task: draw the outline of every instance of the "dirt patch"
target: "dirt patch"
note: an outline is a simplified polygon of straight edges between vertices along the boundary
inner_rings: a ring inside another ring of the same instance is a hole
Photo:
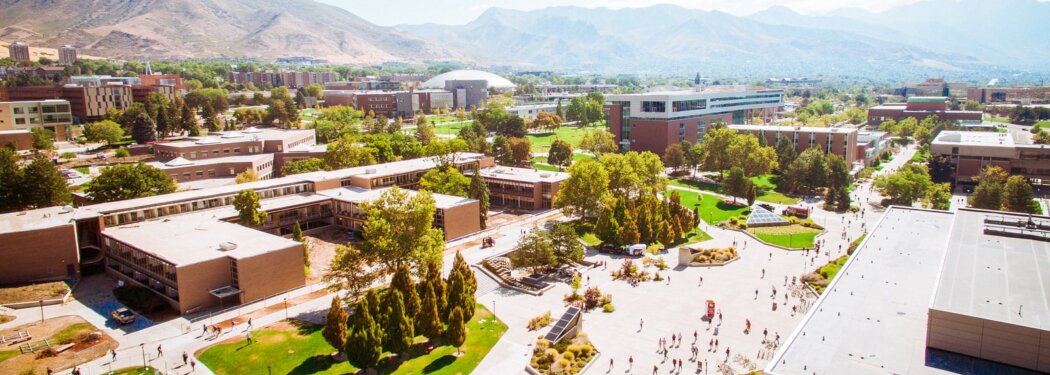
[[[337,227],[329,227],[317,231],[304,236],[310,246],[310,275],[307,279],[307,284],[311,284],[320,282],[330,269],[330,266],[335,255],[335,248],[337,245],[344,244],[352,241],[344,229]]]
[[[30,342],[35,344],[46,338],[51,338],[57,334],[70,332],[69,327],[87,325],[88,329],[78,329],[75,337],[71,337],[73,346],[67,350],[52,357],[37,358],[37,354],[31,353],[17,355],[3,362],[3,366],[0,366],[0,374],[18,374],[31,370],[37,373],[46,373],[47,368],[57,371],[67,369],[103,356],[118,346],[116,341],[83,319],[77,316],[63,316],[26,324],[16,327],[0,331],[0,335],[8,336],[23,331],[28,332],[33,338]],[[85,340],[88,332],[98,331],[101,335],[98,340],[90,341]],[[18,344],[0,347],[2,351],[12,350],[18,352]]]
[[[63,297],[69,290],[69,286],[63,281],[50,282],[20,285],[16,285],[0,286],[0,304],[46,300],[49,300]]]

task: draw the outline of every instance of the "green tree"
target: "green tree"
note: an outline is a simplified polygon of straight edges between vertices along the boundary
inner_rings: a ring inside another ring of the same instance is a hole
[[[1037,204],[1033,201],[1034,195],[1032,187],[1025,177],[1016,175],[1008,178],[1006,183],[1003,188],[1002,203],[1002,209],[1006,211],[1026,213],[1036,213]]]
[[[235,176],[235,183],[240,184],[259,181],[260,178],[257,172],[253,169],[246,169],[245,171],[240,173]]]
[[[444,235],[441,229],[433,228],[433,222],[436,209],[431,193],[424,191],[411,195],[395,186],[383,192],[378,199],[362,204],[361,208],[366,214],[367,218],[363,226],[362,235],[365,240],[362,244],[363,251],[371,254],[385,266],[388,272],[392,272],[399,266],[406,263],[416,269],[439,257],[444,247]]]
[[[686,157],[682,144],[675,143],[668,146],[665,150],[662,159],[663,163],[668,167],[672,168],[677,173],[682,167],[686,165]]]
[[[616,142],[613,134],[603,129],[592,129],[584,132],[581,137],[579,143],[579,148],[587,151],[596,156],[607,153],[614,153],[618,151],[619,147]]]
[[[735,204],[737,197],[746,197],[748,191],[751,187],[751,182],[744,173],[743,169],[739,167],[731,167],[723,182],[722,191],[723,193],[732,197]]]
[[[476,165],[470,179],[470,183],[467,189],[467,197],[478,200],[479,204],[480,220],[481,228],[485,229],[487,225],[487,216],[490,205],[489,196],[489,189],[477,166]]]
[[[744,197],[748,203],[749,206],[754,205],[757,198],[756,188],[752,182],[749,179],[746,185],[747,185],[747,189],[745,193]]]
[[[466,340],[466,332],[463,312],[461,308],[457,307],[452,310],[449,316],[449,323],[445,334],[449,344],[454,345],[457,349],[457,354],[460,354],[460,348]]]
[[[775,148],[781,174],[785,173],[797,157],[798,155],[794,144],[790,137],[782,136],[778,140]]]
[[[101,121],[89,124],[84,127],[84,135],[87,140],[91,142],[103,142],[108,145],[111,145],[121,141],[124,136],[123,128],[115,122],[107,120]]]
[[[641,239],[637,222],[636,215],[632,210],[628,210],[624,218],[618,238],[618,242],[621,244],[626,245],[638,243]]]
[[[531,166],[531,160],[532,156],[531,149],[531,142],[526,138],[509,138],[509,144],[512,157],[512,165],[520,167],[527,167]]]
[[[132,120],[132,136],[137,144],[146,144],[144,143],[155,141],[157,137],[156,134],[156,126],[154,121],[148,114],[141,112]]]
[[[970,100],[969,100],[965,102],[964,106],[964,110],[969,111],[980,111],[982,108],[981,104],[976,101]]]
[[[330,307],[327,313],[325,323],[322,331],[322,335],[327,342],[341,353],[347,342],[347,327],[348,315],[339,296],[335,295],[332,299]]]
[[[374,266],[376,259],[370,254],[363,252],[349,244],[335,246],[335,256],[330,264],[328,273],[324,275],[324,280],[333,291],[347,291],[346,300],[352,300],[356,299],[377,281],[382,275]],[[373,306],[378,308],[378,304]]]
[[[22,170],[18,164],[20,159],[13,149],[5,147],[0,147],[0,212],[7,212],[23,208],[21,192],[22,180]]]
[[[324,160],[319,158],[309,158],[307,159],[295,160],[287,162],[281,167],[281,176],[286,176],[317,171],[325,170],[326,165]]]
[[[925,200],[926,204],[931,208],[941,210],[946,210],[950,207],[952,196],[950,183],[935,183],[930,185]]]
[[[412,317],[417,316],[420,311],[421,302],[415,284],[410,276],[411,271],[407,264],[402,264],[397,269],[392,278],[391,285],[391,289],[399,292],[402,297],[402,302],[407,316]]]
[[[235,208],[238,212],[238,216],[243,224],[256,226],[261,225],[265,222],[266,216],[266,212],[260,209],[261,205],[259,201],[259,195],[253,190],[241,190],[235,198],[233,203]]]
[[[435,131],[432,125],[429,124],[424,114],[420,113],[417,117],[416,137],[422,145],[426,145],[432,142],[435,138]]]
[[[376,164],[376,158],[373,152],[359,145],[351,137],[345,136],[339,140],[328,145],[324,157],[325,163],[329,169],[341,169],[360,166],[371,165]]]
[[[899,204],[910,205],[914,202],[927,196],[929,187],[932,183],[929,177],[928,172],[925,166],[914,164],[906,164],[899,170],[892,174],[879,176],[875,181],[875,185],[883,196],[887,197],[891,202]]]
[[[419,285],[421,290],[420,294],[422,295],[421,302],[420,311],[415,320],[417,333],[426,337],[431,341],[440,336],[443,332],[443,325],[440,318],[437,297],[434,291],[433,286],[430,282],[421,282]]]
[[[552,142],[549,150],[547,162],[552,165],[562,167],[568,166],[572,163],[573,157],[572,146],[567,142],[561,139],[557,139]]]
[[[174,180],[158,168],[142,163],[136,164],[120,164],[103,168],[100,174],[87,184],[85,191],[95,202],[108,202],[173,193],[178,189]]]
[[[515,163],[514,156],[510,146],[510,141],[504,136],[498,135],[493,138],[492,152],[497,164],[502,165],[514,165]]]
[[[729,165],[741,167],[746,175],[751,176],[765,174],[770,172],[778,166],[776,150],[772,147],[760,145],[757,137],[751,134],[743,133],[745,134],[736,134],[731,141],[729,148],[725,151],[729,159]]]
[[[371,313],[371,299],[362,299],[357,304],[348,339],[346,341],[346,352],[350,363],[359,368],[366,369],[374,368],[378,363],[383,351],[382,342],[383,333],[379,329]]]
[[[850,169],[843,157],[837,154],[832,153],[828,153],[825,158],[826,159],[825,164],[827,168],[826,186],[832,189],[841,190],[846,190],[851,181],[850,173]]]
[[[21,206],[38,208],[68,204],[71,200],[71,194],[65,178],[58,170],[52,161],[44,157],[37,157],[21,170],[21,185],[19,189],[22,200]]]
[[[414,335],[414,329],[411,320],[406,312],[401,293],[396,290],[390,290],[385,297],[384,302],[387,307],[387,314],[385,324],[383,324],[383,348],[388,351],[394,353],[406,353],[411,346]]]
[[[707,131],[704,136],[703,144],[704,153],[702,159],[702,169],[706,171],[716,171],[724,176],[724,171],[733,165],[732,155],[728,151],[736,138],[737,134],[736,130],[725,127],[716,127]]]
[[[997,210],[1001,209],[1004,190],[1002,184],[995,180],[989,179],[980,182],[974,190],[973,194],[968,198],[968,202],[971,207],[983,209]]]
[[[424,274],[424,278],[434,292],[435,298],[435,304],[438,312],[439,320],[443,325],[448,315],[444,314],[447,305],[446,284],[442,276],[441,261],[439,259],[427,263]]]
[[[557,259],[559,264],[567,264],[573,262],[578,262],[582,260],[584,256],[584,249],[575,231],[573,224],[564,222],[556,222],[547,235],[551,240],[554,255]]]
[[[576,215],[585,219],[592,218],[597,212],[599,199],[609,193],[609,174],[602,165],[595,160],[585,159],[573,164],[568,168],[569,178],[563,181],[554,199],[553,206],[558,209],[562,209],[567,215]]]
[[[552,240],[541,230],[534,227],[519,241],[515,247],[514,251],[509,254],[510,260],[514,266],[533,270],[549,266],[555,264],[554,246]]]
[[[429,191],[434,193],[466,197],[468,189],[471,183],[471,179],[463,175],[456,167],[449,166],[432,169],[423,175],[420,180],[420,189]]]
[[[39,151],[49,151],[54,148],[53,141],[55,136],[54,132],[46,128],[38,127],[31,128],[32,145],[33,149]]]
[[[599,211],[594,230],[595,234],[602,242],[617,244],[617,235],[619,231],[619,223],[616,218],[614,204],[610,204],[611,202],[602,205]],[[609,196],[609,200],[616,199]]]
[[[181,106],[179,125],[180,129],[187,132],[188,136],[200,136],[200,131],[199,124],[195,113],[191,106],[187,105]]]

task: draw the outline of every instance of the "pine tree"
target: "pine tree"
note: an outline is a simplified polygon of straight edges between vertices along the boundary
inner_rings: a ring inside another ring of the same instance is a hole
[[[446,291],[447,297],[447,303],[445,309],[444,322],[448,323],[451,312],[457,308],[457,307],[461,309],[464,304],[464,283],[462,275],[454,269],[453,270],[446,281],[447,287]]]
[[[658,233],[658,239],[663,245],[665,249],[670,248],[675,241],[676,237],[675,238],[674,233],[671,229],[670,226],[666,220],[660,220],[659,228]]]
[[[430,282],[421,282],[420,285],[422,289],[420,293],[424,296],[421,299],[420,313],[416,317],[415,321],[416,325],[416,331],[420,334],[432,340],[442,335],[443,325],[441,321],[437,303],[437,297]]]
[[[358,302],[351,328],[351,333],[346,341],[345,349],[349,362],[356,367],[363,369],[375,368],[382,354],[382,334],[370,312],[371,307],[369,299],[362,299]]]
[[[342,351],[346,345],[347,337],[347,325],[348,315],[344,308],[342,301],[337,294],[332,299],[330,308],[326,316],[326,320],[322,331],[322,335],[326,341],[338,351]]]
[[[408,317],[415,317],[419,312],[421,302],[414,283],[411,278],[410,273],[411,272],[407,264],[402,264],[396,270],[391,282],[391,289],[399,292],[402,296],[402,302]]]
[[[447,303],[446,288],[445,283],[442,277],[441,269],[441,265],[439,261],[432,261],[427,263],[426,271],[425,275],[427,284],[429,284],[435,295],[435,302],[441,321],[445,322],[446,315],[444,314]]]
[[[292,239],[298,242],[303,242],[304,239],[301,227],[299,222],[297,220],[293,229],[292,238]]]
[[[613,208],[609,207],[603,207],[599,212],[597,221],[595,225],[595,234],[602,242],[611,243],[616,243],[616,237],[619,229],[619,225],[616,221]]]
[[[378,291],[375,289],[369,289],[362,300],[367,300],[368,302],[365,306],[369,307],[369,313],[373,318],[377,326],[381,331],[381,322],[385,322],[386,314],[385,310],[383,307]]]
[[[620,229],[619,236],[619,243],[624,245],[637,244],[640,240],[640,236],[638,226],[635,218],[635,214],[630,210],[628,210],[623,223]]]
[[[468,197],[479,201],[480,220],[481,228],[486,229],[487,215],[490,206],[489,197],[489,190],[484,180],[480,175],[479,168],[475,165],[470,184],[468,188]]]
[[[476,292],[477,286],[477,282],[476,277],[473,272],[465,261],[460,252],[457,251],[453,266],[453,269],[459,270],[462,274],[464,279],[467,292],[472,295]],[[474,314],[469,314],[466,316],[471,316]]]
[[[168,106],[162,105],[158,106],[155,117],[156,126],[156,130],[160,138],[166,137],[171,131],[171,124],[169,123],[170,117],[168,112],[169,110]]]
[[[414,335],[413,325],[410,319],[406,314],[405,307],[402,301],[403,297],[399,291],[395,290],[390,290],[387,295],[386,299],[389,310],[386,321],[383,327],[384,338],[383,341],[383,348],[392,353],[402,353],[407,352],[411,345]]]
[[[465,319],[463,311],[457,307],[452,310],[449,317],[449,323],[446,332],[446,338],[450,344],[457,348],[457,354],[460,354],[460,348],[465,341],[466,337],[465,325],[464,324]]]

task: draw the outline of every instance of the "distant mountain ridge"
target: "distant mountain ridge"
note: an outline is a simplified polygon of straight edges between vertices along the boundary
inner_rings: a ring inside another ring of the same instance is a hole
[[[268,59],[285,56],[310,56],[338,63],[420,62],[431,60],[451,60],[489,65],[602,72],[682,73],[699,71],[706,75],[749,76],[829,75],[868,77],[895,77],[995,70],[1050,72],[1050,21],[1050,4],[1033,0],[935,0],[918,2],[875,14],[857,9],[841,9],[825,15],[803,15],[779,5],[745,17],[668,5],[624,9],[561,7],[524,11],[491,8],[466,25],[421,24],[379,27],[343,9],[309,0],[0,0],[0,41],[25,40],[33,45],[53,48],[67,43],[77,45],[83,53],[124,59],[215,57],[249,57]]]
[[[25,40],[31,44],[55,47],[64,44],[74,44],[80,49],[95,55],[124,58],[254,57],[267,59],[284,56],[306,55],[342,63],[375,63],[394,60],[419,61],[430,59],[463,59],[459,53],[391,28],[376,26],[340,8],[308,0],[86,0],[67,1],[45,0],[0,0],[0,40]]]

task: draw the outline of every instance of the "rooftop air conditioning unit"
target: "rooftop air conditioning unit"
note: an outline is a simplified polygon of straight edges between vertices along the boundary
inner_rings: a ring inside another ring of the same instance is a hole
[[[237,244],[236,244],[232,242],[224,242],[219,245],[221,251],[229,251],[233,250],[237,248]]]
[[[378,171],[374,168],[368,168],[365,170],[365,174],[370,174],[368,175],[374,174]]]

